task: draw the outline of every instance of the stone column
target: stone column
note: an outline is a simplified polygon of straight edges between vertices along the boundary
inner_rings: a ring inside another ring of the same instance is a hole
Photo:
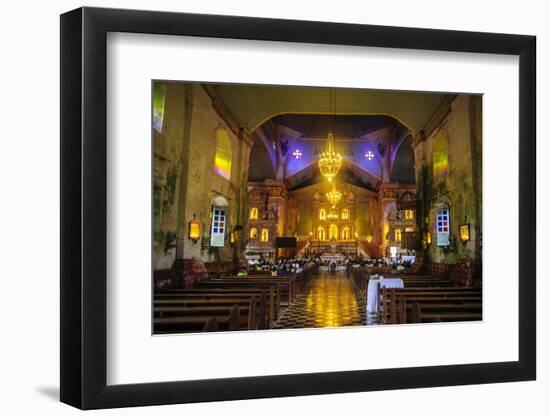
[[[187,243],[187,203],[189,172],[190,168],[188,163],[190,155],[191,143],[191,132],[193,108],[193,85],[185,85],[185,110],[182,116],[184,119],[184,128],[182,140],[183,144],[181,158],[179,162],[180,166],[179,175],[179,190],[178,211],[178,233],[176,251],[176,259],[184,259],[184,247]]]
[[[397,193],[394,185],[390,184],[382,184],[379,194],[379,202],[380,230],[380,255],[385,256],[388,245],[386,238],[386,225],[388,224],[387,215],[390,211],[396,208],[397,197]]]

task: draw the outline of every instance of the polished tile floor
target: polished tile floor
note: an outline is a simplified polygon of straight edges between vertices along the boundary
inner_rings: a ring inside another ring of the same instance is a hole
[[[356,326],[367,324],[365,303],[355,292],[352,280],[346,276],[345,272],[321,272],[310,284],[306,290],[305,294],[300,295],[296,301],[288,308],[274,325],[275,329],[296,328],[329,327]]]

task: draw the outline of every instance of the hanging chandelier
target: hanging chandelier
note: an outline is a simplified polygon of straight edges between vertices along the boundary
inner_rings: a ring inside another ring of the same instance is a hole
[[[336,152],[334,142],[334,135],[330,130],[328,133],[326,149],[322,152],[318,161],[318,166],[322,175],[330,182],[338,173],[341,167],[342,163],[342,156]]]
[[[331,128],[334,121],[334,117],[336,110],[336,91],[332,89],[330,90],[329,107],[329,114],[331,114],[329,121],[329,126],[325,151],[321,153],[318,162],[318,166],[321,174],[331,183],[333,179],[337,175],[341,168],[343,159],[341,155],[336,152],[334,135]]]
[[[330,192],[326,193],[326,197],[329,202],[333,207],[337,205],[340,201],[342,196],[342,193],[338,191],[337,190],[334,183],[333,182],[332,189]]]

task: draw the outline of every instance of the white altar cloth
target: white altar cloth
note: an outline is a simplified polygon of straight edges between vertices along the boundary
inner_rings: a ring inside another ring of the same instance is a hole
[[[376,313],[378,306],[378,296],[377,285],[379,282],[381,286],[387,288],[404,288],[404,283],[402,279],[398,278],[385,278],[381,279],[370,279],[368,284],[367,293],[367,313]]]
[[[402,261],[404,262],[408,261],[411,262],[412,265],[415,261],[416,256],[412,255],[403,255],[401,258]]]

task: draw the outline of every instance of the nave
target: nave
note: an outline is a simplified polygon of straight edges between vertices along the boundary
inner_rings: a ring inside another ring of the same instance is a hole
[[[345,272],[335,272],[321,271],[318,276],[310,283],[305,294],[301,295],[282,315],[280,319],[274,325],[274,329],[293,328],[328,327],[353,326],[366,324],[366,307],[365,302],[355,289],[352,281]]]

